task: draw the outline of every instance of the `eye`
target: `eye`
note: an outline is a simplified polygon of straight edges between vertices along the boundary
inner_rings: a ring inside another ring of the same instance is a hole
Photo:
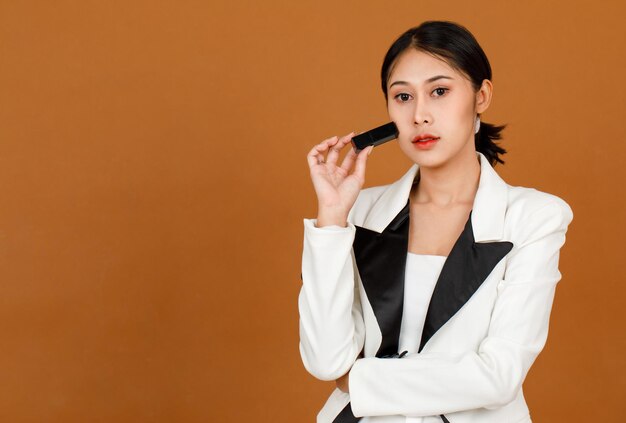
[[[410,97],[410,95],[406,93],[400,93],[395,96],[394,95],[394,99],[399,99],[401,103],[403,103],[409,101]]]
[[[446,91],[450,90],[447,88],[446,88],[439,87],[432,91],[437,93],[437,97],[440,97],[444,95]]]

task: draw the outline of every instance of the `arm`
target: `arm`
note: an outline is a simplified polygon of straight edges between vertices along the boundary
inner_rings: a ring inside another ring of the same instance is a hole
[[[550,314],[556,286],[561,277],[558,267],[559,251],[564,242],[567,228],[573,217],[570,207],[559,199],[543,206],[530,215],[527,222],[521,222],[521,234],[515,249],[509,254],[505,276],[498,287],[498,295],[493,311],[488,334],[475,352],[448,354],[438,352],[414,354],[400,360],[371,358],[358,359],[350,372],[349,385],[354,416],[394,415],[425,416],[479,408],[497,408],[513,400],[521,386],[528,371],[546,341]]]
[[[364,182],[367,157],[371,153],[373,145],[358,153],[351,147],[343,160],[341,166],[337,165],[340,151],[350,144],[353,132],[339,139],[332,137],[315,146],[307,156],[311,177],[318,200],[318,220],[304,219],[304,243],[302,265],[302,278],[303,282],[298,301],[300,316],[300,350],[305,369],[321,380],[334,380],[347,373],[362,348],[364,339],[364,326],[355,276],[355,264],[351,249],[356,229],[350,222],[350,215]]]
[[[302,268],[303,284],[299,295],[300,329],[300,352],[305,367],[312,375],[322,380],[334,380],[345,374],[354,363],[363,346],[364,338],[364,325],[355,277],[355,267],[352,251],[352,245],[355,234],[355,226],[349,222],[346,228],[335,226],[316,228],[314,220],[304,219],[305,229]]]

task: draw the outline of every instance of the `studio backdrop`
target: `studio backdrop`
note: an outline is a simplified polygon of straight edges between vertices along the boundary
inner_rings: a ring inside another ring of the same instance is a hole
[[[528,375],[524,390],[535,422],[621,422],[626,411],[625,344],[623,306],[626,279],[623,265],[625,156],[624,7],[621,1],[450,1],[199,1],[72,1],[0,0],[0,420],[6,422],[312,422],[334,384],[316,380],[305,372],[299,356],[297,295],[300,288],[303,218],[316,217],[316,200],[309,177],[305,153],[324,138],[368,129],[389,121],[378,77],[384,54],[397,35],[427,19],[451,20],[466,26],[479,40],[493,67],[494,98],[483,118],[489,123],[508,124],[501,144],[509,151],[496,170],[509,184],[527,186],[558,195],[571,205],[574,215],[561,256],[562,281],[558,284],[547,345]],[[369,159],[366,186],[391,183],[411,166],[393,142],[377,148]]]

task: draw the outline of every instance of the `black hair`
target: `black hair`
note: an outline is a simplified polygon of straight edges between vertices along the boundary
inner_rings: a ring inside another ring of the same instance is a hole
[[[427,21],[416,27],[409,29],[394,42],[386,53],[381,70],[381,84],[386,100],[388,100],[387,85],[390,74],[398,56],[406,50],[412,48],[432,55],[443,60],[454,69],[465,75],[472,84],[475,91],[479,90],[484,79],[492,80],[492,73],[490,64],[487,57],[475,38],[466,28],[456,23],[448,21]],[[498,126],[481,121],[479,132],[475,136],[475,149],[484,154],[492,166],[505,162],[498,156],[506,153],[505,149],[498,145],[494,141],[501,139],[501,132],[507,125]]]

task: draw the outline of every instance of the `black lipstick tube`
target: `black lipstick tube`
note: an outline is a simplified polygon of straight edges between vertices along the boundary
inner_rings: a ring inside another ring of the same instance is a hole
[[[376,146],[392,140],[398,138],[398,131],[394,122],[390,122],[388,123],[353,137],[351,141],[354,148],[357,153],[363,149],[371,145]]]

